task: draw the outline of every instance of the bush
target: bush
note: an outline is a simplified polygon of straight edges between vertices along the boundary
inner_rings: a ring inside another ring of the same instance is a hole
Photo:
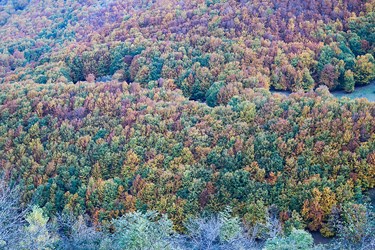
[[[288,250],[292,249],[296,250],[300,249],[301,250],[305,250],[312,249],[313,245],[313,239],[310,233],[307,232],[303,230],[298,230],[294,229],[289,236],[285,237],[277,237],[268,239],[265,243],[265,250]]]

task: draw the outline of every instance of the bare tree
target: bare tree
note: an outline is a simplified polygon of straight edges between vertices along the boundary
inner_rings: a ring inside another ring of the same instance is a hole
[[[255,237],[249,237],[249,234],[245,232],[238,217],[231,217],[228,211],[224,211],[215,216],[193,219],[186,224],[188,235],[183,235],[179,245],[181,249],[200,249],[204,250],[217,249],[257,249],[257,245],[255,242]]]
[[[192,243],[199,249],[212,249],[217,243],[219,238],[220,232],[220,228],[222,227],[222,223],[215,216],[210,218],[198,218],[190,221],[186,226],[189,235]]]
[[[278,210],[276,206],[275,205],[271,205],[266,211],[266,217],[264,222],[258,222],[254,228],[256,230],[252,233],[257,233],[257,237],[262,239],[265,240],[275,238],[282,236],[283,232],[282,225],[279,219],[278,218]]]
[[[97,227],[91,225],[88,219],[82,215],[77,218],[72,214],[63,214],[57,216],[57,226],[56,230],[60,236],[60,243],[59,245],[61,249],[93,249],[99,249],[101,241],[103,237],[103,233],[99,231]]]
[[[26,208],[22,208],[20,204],[20,191],[18,186],[12,186],[7,183],[3,178],[0,178],[0,248],[11,249],[17,249],[18,244],[20,236],[22,232],[24,224],[24,219],[29,210]]]
[[[282,233],[282,225],[280,221],[277,217],[276,215],[271,214],[266,218],[266,222],[264,225],[264,226],[266,230],[266,238],[275,238],[281,235]]]

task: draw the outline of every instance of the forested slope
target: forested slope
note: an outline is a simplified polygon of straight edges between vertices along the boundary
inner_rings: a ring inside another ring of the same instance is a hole
[[[109,249],[113,241],[113,249],[123,249],[122,238],[133,234],[138,220],[159,232],[160,223],[168,233],[162,237],[174,237],[177,232],[192,246],[199,234],[189,229],[189,221],[195,217],[202,235],[209,235],[210,226],[227,226],[239,234],[226,238],[225,244],[216,237],[212,242],[228,246],[242,237],[262,240],[267,249],[299,243],[294,237],[307,237],[312,248],[311,236],[301,230],[319,231],[325,236],[338,236],[346,247],[369,249],[374,245],[374,214],[365,192],[375,187],[375,103],[362,99],[337,99],[330,94],[330,90],[355,91],[356,86],[367,85],[375,79],[375,0],[314,0],[308,1],[286,0],[241,1],[227,0],[137,0],[121,1],[87,0],[81,1],[63,0],[0,0],[0,197],[4,197],[17,184],[15,195],[0,200],[5,203],[19,196],[21,204],[9,202],[16,207],[17,232],[25,232],[25,225],[32,227],[33,216],[39,218],[48,235],[47,223],[58,226],[60,216],[67,216],[84,228],[96,239],[93,249]],[[56,234],[62,234],[59,244],[52,234],[48,244],[56,246],[73,235],[73,231],[55,228]],[[0,206],[0,227],[10,221]],[[273,89],[293,91],[289,96],[270,93]],[[7,243],[0,230],[0,249]],[[36,205],[27,216],[29,205]],[[199,235],[202,245],[207,239]],[[263,229],[251,235],[260,225]],[[122,229],[130,234],[119,235]],[[123,225],[135,226],[132,230]]]
[[[296,215],[312,230],[329,230],[328,221],[333,208],[349,202],[361,202],[363,190],[375,187],[375,105],[364,100],[352,101],[334,99],[324,87],[315,92],[293,94],[288,99],[262,90],[249,90],[231,99],[228,106],[221,106],[214,108],[186,100],[179,91],[162,88],[144,89],[138,85],[112,82],[99,84],[1,85],[0,139],[1,167],[10,178],[21,179],[26,188],[23,199],[26,203],[34,196],[38,197],[37,203],[51,214],[69,209],[77,214],[88,212],[96,222],[107,220],[133,210],[155,210],[167,213],[181,231],[184,219],[206,209],[213,211],[221,211],[228,205],[250,225],[263,219],[264,208],[274,204],[278,207],[282,221],[294,220]]]
[[[204,101],[210,96],[222,92],[223,97],[209,104],[226,103],[227,99],[246,88],[258,87],[294,90],[309,90],[323,84],[332,89],[344,89],[351,93],[356,85],[367,84],[375,78],[374,43],[374,0],[357,0],[331,1],[316,0],[307,2],[280,0],[254,1],[215,0],[199,1],[97,1],[25,1],[2,1],[1,11],[0,73],[3,82],[14,82],[31,79],[38,83],[74,82],[114,77],[131,82],[138,82],[144,85],[150,81],[163,79],[181,89],[187,98]]]

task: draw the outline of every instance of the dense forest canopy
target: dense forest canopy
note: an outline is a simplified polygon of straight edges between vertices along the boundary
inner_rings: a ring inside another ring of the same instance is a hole
[[[39,205],[51,213],[71,210],[77,213],[88,212],[97,222],[115,217],[128,211],[152,209],[168,213],[178,229],[184,219],[206,208],[219,211],[229,204],[251,224],[262,219],[262,214],[256,214],[266,206],[276,204],[285,220],[289,219],[293,211],[299,212],[311,230],[325,229],[333,206],[347,202],[361,201],[363,191],[375,186],[375,105],[364,100],[352,101],[333,98],[325,87],[314,92],[293,94],[288,98],[261,90],[249,90],[231,99],[229,105],[211,108],[204,104],[188,101],[179,91],[162,88],[143,89],[136,84],[112,83],[66,85],[62,84],[30,85],[8,84],[0,85],[1,93],[1,126],[0,150],[3,157],[0,165],[9,178],[21,178],[26,188],[23,198],[27,201],[37,194]]]
[[[2,212],[1,204],[9,204],[22,208],[16,217],[18,229],[12,235],[24,232],[29,235],[14,249],[27,249],[41,231],[47,245],[56,247],[59,241],[47,226],[47,222],[61,226],[55,233],[70,231],[70,236],[61,236],[67,250],[79,245],[84,249],[143,249],[151,248],[127,245],[130,241],[139,242],[148,235],[161,246],[165,243],[175,249],[211,249],[204,246],[209,226],[220,228],[212,242],[221,246],[215,249],[238,249],[234,243],[251,250],[248,238],[251,232],[254,239],[263,239],[265,249],[311,249],[311,236],[302,230],[317,231],[328,237],[337,236],[342,241],[331,249],[370,249],[375,246],[373,213],[366,192],[375,187],[375,103],[362,99],[334,98],[329,91],[338,90],[349,92],[375,81],[375,0],[253,0],[195,0],[187,1],[165,0],[82,0],[0,0],[0,244],[0,249],[8,244],[1,228],[13,218]],[[189,236],[172,243],[165,238],[178,233]],[[131,234],[144,224],[150,229],[141,236]],[[289,90],[291,95],[272,94],[270,90]],[[92,241],[84,241],[77,227],[81,228]],[[7,187],[18,184],[17,196]],[[191,220],[207,214],[216,216]],[[9,202],[19,197],[19,204]],[[9,191],[13,196],[4,198]]]
[[[367,84],[375,79],[374,37],[374,1],[343,0],[327,1],[320,0],[308,1],[272,0],[262,1],[209,0],[203,1],[92,1],[25,1],[2,1],[1,11],[0,74],[3,82],[9,83],[27,80],[32,80],[38,83],[76,82],[87,80],[118,78],[130,82],[138,82],[145,86],[150,81],[165,80],[182,90],[185,96],[194,100],[204,101],[219,92],[230,96],[209,101],[210,105],[225,103],[230,97],[246,88],[258,87],[308,91],[322,84],[331,89],[343,89],[351,93],[356,86]]]

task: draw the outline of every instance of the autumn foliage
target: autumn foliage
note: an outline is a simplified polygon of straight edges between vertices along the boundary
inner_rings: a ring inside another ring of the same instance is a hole
[[[331,236],[337,233],[331,222],[335,212],[363,206],[363,192],[375,187],[375,104],[363,99],[335,99],[328,90],[342,89],[351,93],[357,86],[369,84],[375,79],[374,41],[375,2],[362,0],[256,0],[252,1],[218,0],[135,0],[123,1],[84,0],[0,1],[0,173],[7,182],[17,181],[23,188],[21,200],[24,205],[33,201],[50,216],[59,213],[88,214],[95,225],[105,225],[127,213],[152,210],[168,215],[179,232],[186,230],[184,221],[206,211],[219,212],[229,206],[248,228],[265,221],[265,211],[274,207],[284,227],[306,228]],[[289,97],[270,93],[272,89],[293,91]]]
[[[131,82],[138,82],[145,86],[151,81],[167,82],[182,90],[185,97],[196,100],[214,99],[215,104],[227,103],[230,98],[247,88],[261,87],[283,90],[309,90],[324,84],[330,89],[343,89],[349,92],[354,91],[354,85],[367,84],[375,79],[374,39],[374,1],[351,0],[337,1],[295,1],[277,0],[257,1],[209,0],[177,1],[173,0],[119,1],[55,1],[46,0],[42,1],[10,1],[0,6],[2,12],[0,34],[2,38],[0,42],[0,75],[3,82],[10,83],[30,79],[38,83],[49,83],[89,81],[108,79],[114,77]],[[348,71],[353,73],[353,79],[349,79]]]
[[[263,218],[261,214],[267,206],[275,204],[284,219],[291,218],[293,211],[298,211],[311,230],[318,230],[324,227],[329,218],[332,208],[344,203],[357,201],[364,190],[374,187],[375,105],[364,100],[339,100],[332,97],[326,88],[320,88],[315,92],[293,94],[287,98],[261,90],[249,90],[231,99],[229,105],[211,108],[204,104],[188,101],[180,91],[161,88],[146,89],[113,81],[108,83],[59,84],[5,84],[1,85],[0,140],[1,168],[9,179],[21,179],[26,188],[22,198],[25,203],[38,196],[38,205],[53,213],[72,210],[76,214],[89,213],[97,224],[128,212],[139,210],[156,210],[168,214],[179,230],[183,230],[182,221],[205,210],[220,211],[230,204],[241,218],[256,218],[247,222],[251,224]]]

